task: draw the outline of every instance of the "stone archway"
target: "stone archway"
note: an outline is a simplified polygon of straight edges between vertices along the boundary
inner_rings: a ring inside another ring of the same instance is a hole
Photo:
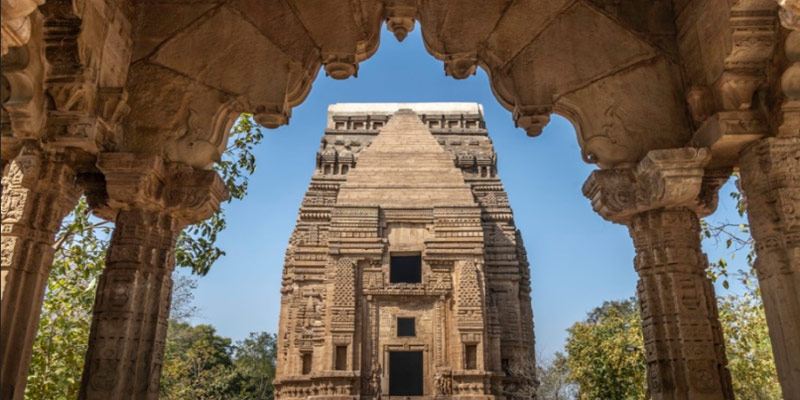
[[[713,208],[716,189],[732,168],[740,168],[759,255],[758,264],[781,384],[788,399],[798,394],[799,330],[800,308],[797,298],[799,265],[794,249],[797,180],[800,115],[798,108],[798,4],[795,0],[767,1],[639,1],[565,0],[546,2],[469,1],[455,5],[437,1],[385,0],[310,2],[237,0],[170,3],[51,0],[2,1],[3,92],[2,143],[3,191],[2,396],[21,397],[45,278],[49,269],[53,231],[82,190],[102,217],[130,223],[131,231],[151,231],[168,238],[178,226],[204,218],[225,195],[217,177],[207,171],[225,144],[227,130],[237,114],[252,111],[263,126],[276,127],[289,121],[292,108],[304,100],[321,65],[334,80],[357,75],[359,63],[376,52],[382,22],[400,39],[419,22],[427,51],[444,63],[445,73],[461,80],[480,67],[487,71],[495,97],[530,136],[538,135],[554,111],[575,123],[585,160],[603,167],[584,187],[599,213],[612,221],[629,224],[638,241],[662,240],[649,231],[678,209],[690,220]],[[660,350],[652,355],[650,385],[657,398],[658,366],[664,363]],[[134,359],[143,376],[158,377],[157,361]],[[677,187],[694,189],[674,194],[671,177],[689,174]],[[142,268],[170,269],[168,258]],[[670,227],[691,235],[692,222]],[[139,293],[158,303],[169,291],[165,294]],[[113,377],[124,373],[116,362],[108,371]],[[168,244],[141,244],[168,253]],[[163,332],[153,327],[154,347]],[[47,209],[43,221],[32,211]]]

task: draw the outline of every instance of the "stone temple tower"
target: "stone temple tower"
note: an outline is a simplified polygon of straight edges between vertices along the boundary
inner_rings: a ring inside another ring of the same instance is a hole
[[[481,106],[475,103],[416,103],[412,104],[336,104],[329,107],[327,127],[317,156],[315,172],[300,209],[298,221],[287,250],[283,275],[277,370],[275,384],[278,399],[351,399],[393,396],[420,396],[424,398],[483,399],[504,398],[504,388],[514,384],[513,372],[533,361],[534,342],[529,267],[520,234],[515,227],[508,199],[496,172],[496,155],[486,130]]]

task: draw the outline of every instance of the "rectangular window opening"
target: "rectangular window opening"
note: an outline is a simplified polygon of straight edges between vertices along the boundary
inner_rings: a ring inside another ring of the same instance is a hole
[[[397,318],[397,337],[412,337],[416,336],[415,327],[415,318]]]
[[[477,369],[477,345],[465,345],[465,369],[470,370]]]
[[[302,356],[302,375],[306,375],[311,373],[312,365],[312,354],[310,353],[303,353]]]
[[[390,283],[421,283],[421,255],[405,255],[403,256],[391,256],[390,269]]]
[[[347,370],[347,346],[336,346],[335,359],[335,369],[340,371]]]

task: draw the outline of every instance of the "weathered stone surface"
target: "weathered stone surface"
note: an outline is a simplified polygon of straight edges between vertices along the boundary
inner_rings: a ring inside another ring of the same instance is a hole
[[[209,217],[227,196],[224,184],[215,171],[199,171],[185,165],[167,164],[159,157],[145,154],[107,153],[101,155],[98,166],[105,176],[105,207],[114,211],[115,224],[106,259],[106,267],[99,280],[85,365],[79,399],[157,399],[159,395],[159,381],[162,364],[172,286],[171,276],[175,265],[175,243],[178,235],[184,227]]]
[[[53,246],[56,234],[63,218],[75,207],[80,191],[75,181],[75,172],[60,154],[46,154],[29,143],[16,158],[12,161],[2,179],[2,282],[2,310],[0,314],[2,329],[0,333],[2,361],[2,398],[17,400],[23,398],[34,339],[38,330],[39,317],[54,253]]]
[[[503,384],[513,381],[502,371],[533,360],[533,324],[530,303],[530,273],[520,234],[515,229],[506,194],[496,174],[496,157],[483,122],[482,108],[478,104],[423,103],[417,104],[339,104],[329,107],[328,129],[323,137],[314,176],[300,210],[297,226],[291,238],[284,269],[276,383],[278,398],[339,398],[378,397],[391,394],[389,354],[394,351],[423,351],[423,396],[440,396],[493,398],[501,395]],[[418,254],[422,261],[422,277],[419,283],[396,283],[391,280],[390,256]],[[397,336],[398,318],[415,318],[415,336]],[[469,346],[475,346],[475,360],[465,358]]]
[[[749,148],[741,158],[741,184],[747,200],[748,215],[757,255],[755,266],[761,286],[768,326],[779,377],[785,398],[795,398],[800,392],[800,369],[797,364],[800,359],[800,251],[800,218],[797,214],[800,210],[800,137],[792,137],[763,139]]]
[[[684,148],[652,151],[634,168],[603,170],[594,171],[584,185],[583,192],[592,202],[593,207],[603,218],[628,226],[636,251],[634,266],[640,278],[637,288],[641,309],[649,392],[653,399],[734,399],[713,286],[706,274],[708,261],[701,249],[699,217],[709,214],[716,208],[717,190],[727,179],[730,171],[704,171],[711,154],[705,149]]]
[[[426,49],[443,63],[443,73],[458,79],[470,77],[480,66],[489,74],[491,91],[517,124],[532,136],[539,135],[555,111],[573,122],[584,160],[604,168],[631,169],[655,151],[690,147],[710,149],[710,158],[704,166],[702,187],[714,186],[731,167],[754,168],[754,164],[741,164],[740,156],[766,137],[791,137],[800,134],[798,0],[652,0],[461,1],[365,0],[308,1],[294,0],[181,0],[165,3],[100,0],[2,0],[2,141],[0,159],[4,173],[26,143],[34,143],[47,154],[64,154],[101,215],[113,219],[117,212],[105,203],[105,179],[96,162],[102,153],[121,152],[143,154],[196,169],[209,169],[226,146],[228,129],[241,112],[252,112],[259,123],[272,129],[289,122],[292,108],[304,101],[321,66],[335,80],[358,75],[359,64],[377,51],[382,23],[401,40],[419,23]],[[460,116],[423,112],[422,119],[451,156],[481,205],[493,205],[481,214],[495,221],[510,220],[501,190],[474,182],[495,177],[495,160],[489,139],[476,134],[474,112],[459,110]],[[340,145],[333,136],[321,150],[319,164],[325,183],[314,187],[309,208],[300,212],[309,218],[330,218],[331,182],[340,182],[392,112],[337,114],[351,142]],[[698,201],[686,206],[699,215],[713,203],[713,190],[701,189]],[[642,207],[621,216],[627,222],[651,206],[639,200],[653,197],[639,188],[625,192],[644,196],[632,202]],[[447,392],[458,388],[447,384],[460,375],[453,370],[432,375]],[[798,369],[797,359],[777,365],[783,377]],[[784,389],[786,398],[798,397],[797,389]]]

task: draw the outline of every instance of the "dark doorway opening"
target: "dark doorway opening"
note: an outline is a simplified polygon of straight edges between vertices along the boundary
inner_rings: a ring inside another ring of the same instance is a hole
[[[389,392],[390,396],[423,396],[423,355],[422,351],[396,351],[389,354]]]

